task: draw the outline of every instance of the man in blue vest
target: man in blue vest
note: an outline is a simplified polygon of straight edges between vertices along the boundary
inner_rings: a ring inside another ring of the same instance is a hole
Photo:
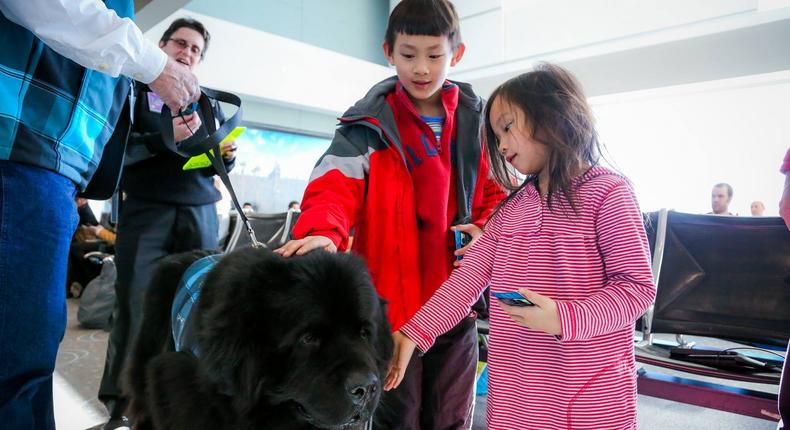
[[[105,146],[113,132],[128,96],[131,78],[146,83],[171,109],[176,111],[199,97],[197,80],[187,67],[171,59],[153,43],[146,40],[130,18],[133,13],[133,0],[0,0],[0,169],[0,427],[10,429],[55,429],[52,401],[52,378],[58,345],[64,333],[66,316],[64,284],[69,243],[77,222],[74,198],[77,191],[85,188],[96,170]]]

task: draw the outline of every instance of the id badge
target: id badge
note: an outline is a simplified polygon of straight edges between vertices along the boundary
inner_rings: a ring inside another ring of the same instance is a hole
[[[158,97],[155,93],[151,92],[147,92],[149,111],[156,113],[161,113],[164,103],[162,99]]]

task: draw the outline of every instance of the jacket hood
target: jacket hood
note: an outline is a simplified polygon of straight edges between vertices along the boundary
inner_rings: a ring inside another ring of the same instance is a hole
[[[388,106],[386,100],[387,95],[395,91],[398,80],[398,76],[392,76],[376,84],[369,90],[367,94],[344,113],[342,118],[352,120],[361,117],[374,117],[379,118],[383,109]],[[445,86],[447,82],[459,86],[459,104],[480,113],[483,108],[483,100],[473,92],[472,86],[466,83],[447,80]]]

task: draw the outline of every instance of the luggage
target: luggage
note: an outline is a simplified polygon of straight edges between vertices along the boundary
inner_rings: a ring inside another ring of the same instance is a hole
[[[113,257],[109,256],[102,259],[102,265],[100,274],[88,283],[84,290],[81,297],[77,315],[77,319],[82,327],[92,329],[100,329],[109,330],[110,326],[110,320],[114,307],[116,299],[115,290],[115,285],[117,273]]]

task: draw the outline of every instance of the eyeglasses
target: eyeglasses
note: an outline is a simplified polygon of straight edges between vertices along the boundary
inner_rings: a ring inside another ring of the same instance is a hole
[[[173,42],[182,49],[188,49],[194,54],[202,58],[202,52],[201,48],[197,45],[191,44],[185,40],[180,38],[171,38],[167,40]]]

